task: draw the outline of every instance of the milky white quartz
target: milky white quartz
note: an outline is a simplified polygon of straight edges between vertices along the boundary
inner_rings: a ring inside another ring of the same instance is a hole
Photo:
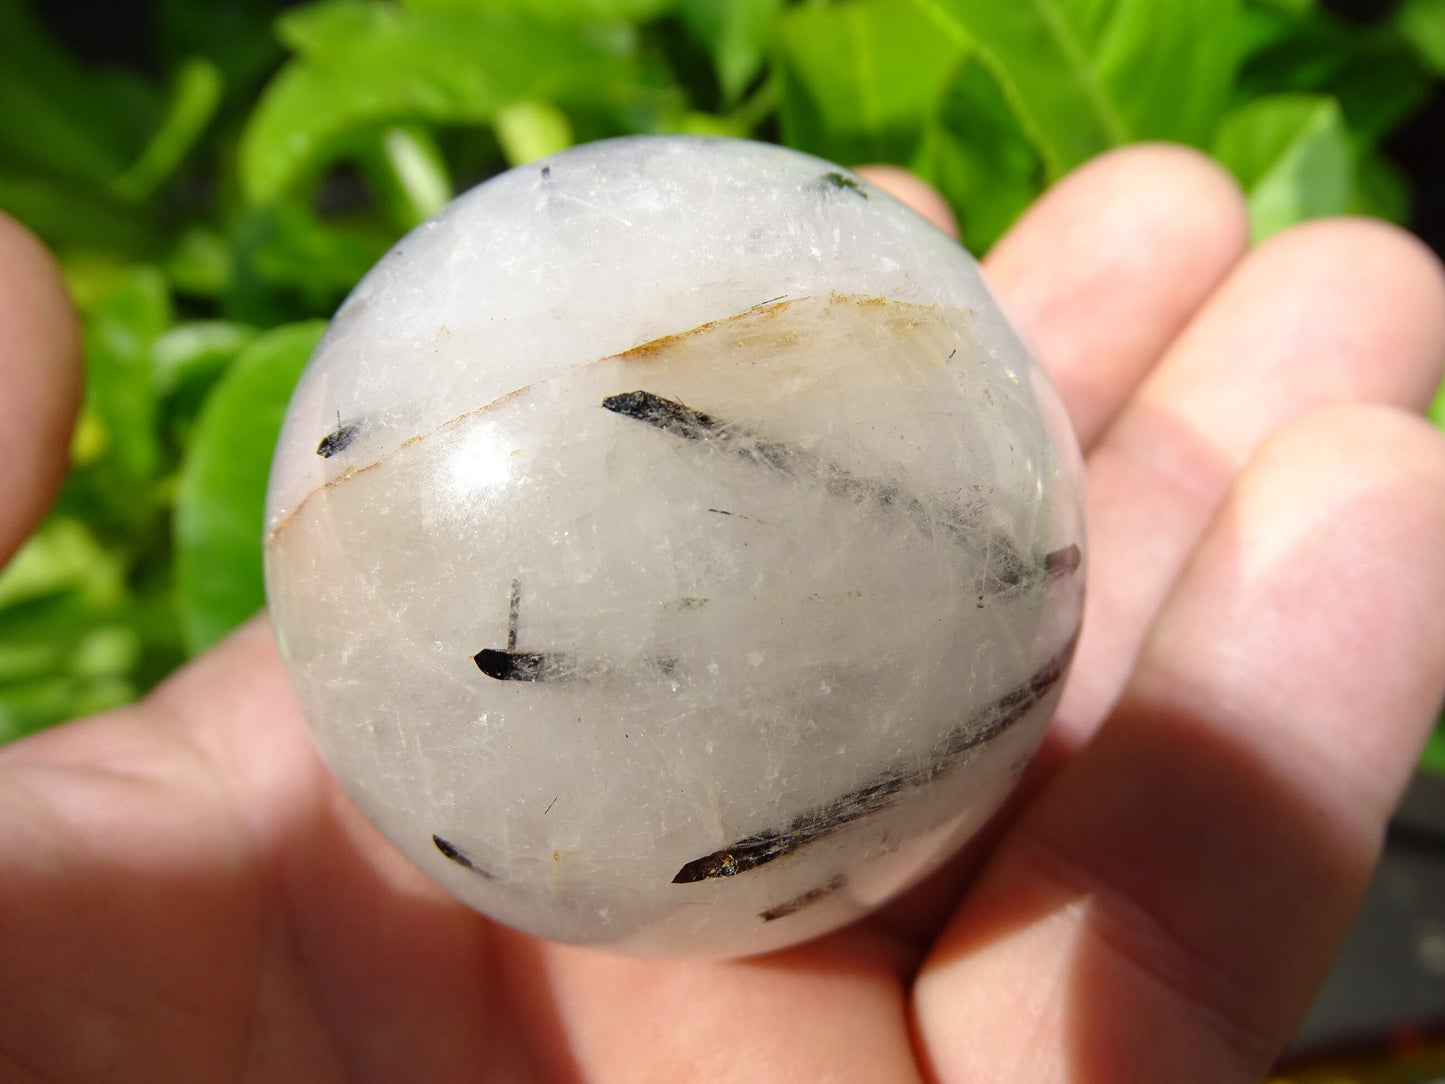
[[[1043,735],[1081,615],[1083,534],[1077,452],[1056,397],[958,245],[870,184],[837,166],[775,146],[695,137],[641,137],[586,145],[485,182],[400,241],[343,304],[295,391],[272,469],[265,540],[269,605],[293,688],[323,755],[361,811],[413,862],[477,910],[534,934],[636,954],[727,955],[765,952],[859,918],[936,867],[994,811]]]

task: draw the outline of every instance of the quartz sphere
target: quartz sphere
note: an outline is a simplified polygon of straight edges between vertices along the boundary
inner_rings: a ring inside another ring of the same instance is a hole
[[[742,955],[774,949],[833,929],[868,912],[933,870],[995,810],[1043,736],[1073,649],[1081,614],[1084,549],[1078,452],[1056,396],[959,245],[861,177],[813,157],[771,145],[701,137],[635,137],[582,146],[484,182],[409,234],[364,278],[338,312],[293,394],[271,473],[265,539],[269,607],[291,684],[323,756],[363,814],[414,863],[481,913],[539,936],[643,955]]]

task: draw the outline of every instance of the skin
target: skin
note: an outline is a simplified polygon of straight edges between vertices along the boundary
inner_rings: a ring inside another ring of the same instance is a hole
[[[0,461],[6,464],[5,501],[9,506],[0,516],[0,561],[7,561],[37,525],[67,469],[67,447],[81,392],[80,339],[75,312],[63,287],[58,268],[38,240],[8,216],[0,213],[0,354]]]
[[[1347,928],[1395,803],[1445,689],[1445,440],[1418,418],[1445,357],[1445,277],[1419,242],[1384,224],[1347,220],[1310,223],[1247,252],[1244,204],[1229,180],[1205,159],[1179,148],[1143,145],[1100,158],[1057,184],[989,255],[988,275],[1056,378],[1085,443],[1093,533],[1086,632],[1060,717],[1047,745],[997,824],[941,873],[868,921],[783,953],[741,961],[633,961],[531,940],[466,911],[407,865],[359,818],[319,764],[285,688],[270,631],[260,618],[135,706],[54,729],[0,751],[0,1071],[6,1081],[634,1081],[1241,1082],[1258,1080],[1299,1020]],[[78,379],[74,328],[48,256],[12,224],[0,232],[0,311],[0,374],[14,390],[12,443],[1,537],[20,537],[53,491]]]

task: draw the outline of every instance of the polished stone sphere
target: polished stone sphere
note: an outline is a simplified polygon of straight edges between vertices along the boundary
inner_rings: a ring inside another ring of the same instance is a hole
[[[590,144],[505,173],[465,194],[387,253],[341,307],[295,390],[272,468],[264,545],[270,610],[291,683],[324,758],[364,815],[413,862],[479,912],[540,936],[637,954],[720,956],[762,952],[820,934],[864,915],[932,871],[994,812],[1041,739],[1070,659],[1082,608],[1084,546],[1078,452],[1054,391],[1000,311],[962,247],[847,169],[773,145],[694,137],[638,137]]]

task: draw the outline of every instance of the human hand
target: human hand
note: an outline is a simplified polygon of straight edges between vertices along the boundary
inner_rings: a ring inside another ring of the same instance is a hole
[[[1246,255],[1244,211],[1235,188],[1207,161],[1177,148],[1137,147],[1100,159],[1057,185],[989,255],[989,275],[1056,378],[1087,451],[1091,545],[1086,631],[1052,737],[997,825],[939,874],[869,920],[788,951],[741,961],[636,961],[533,940],[469,912],[406,863],[359,817],[319,762],[288,694],[268,628],[259,619],[135,706],[49,731],[0,751],[0,1078],[129,1081],[747,1080],[1224,1082],[1257,1080],[1304,1010],[1348,924],[1390,810],[1430,725],[1445,678],[1445,440],[1406,412],[1427,402],[1445,355],[1445,279],[1421,245],[1389,227],[1354,220],[1309,224]],[[10,490],[0,516],[0,547],[19,539],[55,484],[75,395],[75,332],[43,253],[16,230],[0,233],[0,377],[8,386]]]

